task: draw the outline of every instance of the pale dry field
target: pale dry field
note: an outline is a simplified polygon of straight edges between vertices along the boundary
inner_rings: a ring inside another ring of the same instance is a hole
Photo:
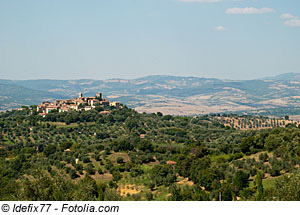
[[[300,125],[300,121],[291,120],[277,119],[267,119],[253,118],[247,119],[243,117],[217,117],[218,121],[222,123],[226,126],[233,127],[240,130],[258,130],[270,128],[279,127],[284,127],[289,124],[294,124],[298,127]],[[262,126],[256,127],[254,121],[256,121],[256,125],[257,124]]]

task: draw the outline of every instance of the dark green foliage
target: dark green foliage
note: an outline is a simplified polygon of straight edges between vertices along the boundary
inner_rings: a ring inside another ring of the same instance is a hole
[[[120,151],[130,151],[134,148],[130,141],[128,140],[122,140],[118,141],[114,141],[112,145],[113,150],[117,152]]]
[[[175,173],[171,166],[167,165],[156,165],[151,171],[151,177],[152,181],[156,184],[156,186],[164,185],[168,186],[171,184],[175,182],[176,178]]]
[[[238,171],[233,179],[232,183],[233,187],[233,191],[237,194],[242,190],[247,187],[249,186],[249,175],[246,173],[242,171]]]
[[[122,157],[118,157],[117,159],[117,163],[120,164],[124,163],[124,159]]]
[[[132,177],[136,177],[141,175],[145,172],[139,167],[133,167],[132,169],[131,167],[130,174]]]
[[[147,201],[149,201],[153,200],[153,194],[150,192],[146,192],[146,197]]]
[[[256,196],[256,200],[260,201],[263,200],[264,195],[264,191],[262,181],[263,177],[261,172],[259,171],[258,170],[257,175],[255,179],[255,182],[257,191]]]
[[[169,191],[170,200],[236,200],[240,198],[244,200],[261,200],[270,199],[272,195],[279,199],[285,199],[281,194],[271,188],[263,188],[264,177],[274,176],[281,179],[282,175],[291,174],[300,164],[300,130],[294,126],[262,130],[238,130],[227,128],[216,118],[222,115],[210,115],[198,117],[184,117],[156,114],[140,114],[126,107],[120,110],[112,109],[110,116],[102,116],[96,110],[79,112],[57,113],[48,114],[46,118],[31,114],[29,110],[0,113],[0,200],[120,200],[120,196],[116,193],[119,185],[124,186],[132,184],[143,188],[139,194],[122,198],[126,200],[150,200],[167,199],[167,196],[160,196],[165,190]],[[292,192],[286,183],[290,182],[296,184],[287,179],[280,181],[282,187],[281,192]],[[241,125],[246,123],[252,116],[244,116]],[[256,181],[249,185],[249,176]],[[182,180],[186,181],[187,185],[178,182]],[[291,195],[295,198],[297,190]],[[262,122],[266,118],[259,118]],[[273,118],[270,123],[275,124]],[[36,174],[39,170],[43,174]],[[233,118],[238,116],[229,115]]]
[[[98,172],[100,175],[103,174],[103,170],[100,168],[98,168]]]
[[[79,176],[76,171],[77,170],[71,169],[69,173],[71,179],[75,179],[75,178],[79,177]]]
[[[72,146],[72,142],[65,141],[67,142],[62,142],[60,145],[60,146],[63,150],[68,149]]]
[[[84,163],[90,163],[91,162],[90,158],[86,156],[87,157],[83,157],[82,160]]]
[[[274,200],[281,201],[300,201],[300,175],[299,171],[296,171],[289,175],[287,175],[283,176],[276,180],[274,188],[269,189],[264,191],[265,200],[274,201]]]
[[[169,191],[171,194],[170,200],[173,201],[209,201],[210,199],[209,195],[199,187],[191,188],[187,186],[183,188],[181,188],[176,185],[171,185],[169,189]]]
[[[88,163],[85,169],[88,174],[93,175],[95,174],[95,170],[93,165],[89,163],[89,165]]]
[[[49,145],[44,149],[43,153],[44,151],[45,156],[49,157],[51,155],[55,153],[57,149],[55,145]]]

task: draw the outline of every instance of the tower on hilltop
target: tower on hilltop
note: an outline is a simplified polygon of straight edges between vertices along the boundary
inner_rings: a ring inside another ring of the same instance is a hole
[[[83,97],[82,93],[78,93],[79,98],[82,98]]]
[[[96,92],[96,96],[98,99],[102,99],[102,93],[98,92],[97,94]]]

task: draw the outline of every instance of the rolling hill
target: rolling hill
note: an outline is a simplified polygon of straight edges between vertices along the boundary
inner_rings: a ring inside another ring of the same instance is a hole
[[[8,110],[10,109],[19,107],[23,105],[30,105],[37,104],[43,101],[63,98],[63,96],[49,92],[26,88],[21,86],[10,84],[4,84],[0,83],[0,110]]]
[[[162,76],[150,76],[129,80],[121,79],[99,80],[21,80],[0,80],[1,93],[0,96],[0,108],[3,110],[17,107],[23,104],[27,105],[40,103],[41,101],[72,97],[76,96],[79,91],[87,95],[93,95],[100,90],[106,97],[113,101],[119,101],[135,109],[140,112],[155,112],[159,111],[168,114],[189,115],[216,112],[256,112],[269,109],[284,108],[296,108],[300,107],[300,79],[300,73],[289,73],[273,77],[270,77],[258,80],[247,80],[243,81],[215,79],[192,77]]]

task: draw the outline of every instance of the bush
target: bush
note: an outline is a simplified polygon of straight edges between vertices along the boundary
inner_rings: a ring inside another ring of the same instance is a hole
[[[124,159],[122,157],[118,157],[117,159],[117,163],[120,164],[124,163]]]
[[[75,178],[79,177],[76,171],[77,170],[71,169],[69,173],[69,174],[71,178],[71,179],[75,179]]]
[[[55,153],[57,150],[57,149],[55,145],[49,145],[44,149],[43,153],[44,151],[45,156],[49,157],[50,155]]]
[[[92,164],[88,164],[85,169],[88,174],[93,175],[95,174],[94,166]]]
[[[98,168],[98,172],[100,175],[103,174],[103,170],[100,168]]]
[[[82,161],[85,163],[90,163],[91,161],[89,157],[83,157]]]

